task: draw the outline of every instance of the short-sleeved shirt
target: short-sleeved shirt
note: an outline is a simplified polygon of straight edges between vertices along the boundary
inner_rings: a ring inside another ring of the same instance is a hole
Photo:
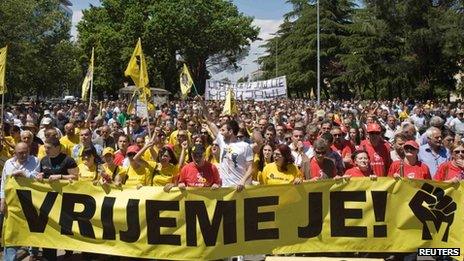
[[[252,164],[253,158],[253,154],[251,146],[247,143],[242,141],[235,142],[226,144],[223,136],[219,134],[216,141],[219,146],[221,152],[220,157],[219,171],[222,181],[224,187],[229,187],[234,186],[239,184],[246,173],[246,167],[248,163]],[[247,184],[251,184],[251,179],[247,180]]]
[[[183,167],[180,173],[178,181],[180,183],[184,183],[188,187],[210,187],[214,184],[221,185],[221,179],[219,175],[218,169],[214,165],[210,163],[205,161],[204,165],[200,167],[193,162],[188,164]]]
[[[431,148],[429,144],[427,144],[420,146],[420,147],[418,156],[420,161],[427,165],[430,171],[430,173],[432,177],[433,178],[438,169],[439,165],[449,160],[451,156],[449,151],[446,147],[441,147],[438,152],[439,153],[435,153]]]
[[[79,180],[82,181],[94,181],[97,175],[97,170],[96,166],[90,167],[89,167],[83,163],[82,163],[78,165],[79,171]]]
[[[431,177],[429,169],[426,164],[423,163],[419,161],[414,165],[410,165],[403,161],[399,160],[393,162],[390,167],[388,174],[390,177],[397,173],[406,177],[417,179],[431,179]],[[403,170],[400,169],[403,168]]]
[[[370,176],[370,174],[369,172],[365,172],[361,170],[357,167],[353,167],[353,168],[346,170],[345,175],[348,175],[352,177],[366,177]]]
[[[390,147],[386,142],[382,142],[375,147],[371,143],[369,140],[363,140],[361,143],[360,148],[366,150],[368,154],[371,166],[372,169],[375,175],[379,177],[386,176],[391,163],[390,152]]]
[[[137,167],[135,167],[130,164],[127,168],[127,179],[124,185],[133,186],[141,185],[145,186],[149,186],[151,185],[151,181],[153,177],[154,170],[156,166],[156,162],[152,161],[146,161],[147,165],[141,165]]]
[[[296,178],[301,177],[301,173],[296,165],[292,164],[287,164],[287,169],[284,171],[279,170],[277,164],[274,162],[266,165],[263,170],[261,174],[263,182],[263,184],[273,185],[276,184],[291,184],[295,179]]]
[[[59,174],[64,175],[68,175],[68,170],[73,169],[77,167],[77,165],[74,159],[70,157],[63,153],[61,153],[56,157],[52,158],[48,156],[45,156],[40,162],[40,172],[44,172],[44,178],[48,178],[51,175],[55,175]]]
[[[164,167],[160,164],[162,163],[157,163],[157,166],[155,171],[155,175],[153,178],[153,186],[163,186],[174,181],[177,177],[179,173],[179,167],[178,165],[170,164],[170,163]]]
[[[464,169],[462,169],[456,166],[450,161],[444,163],[440,165],[434,177],[434,180],[441,181],[445,181],[450,180],[456,177],[461,177],[459,178],[464,179]]]
[[[323,179],[332,178],[336,176],[337,174],[337,170],[335,164],[333,160],[327,157],[324,158],[322,166],[319,164],[315,157],[313,157],[309,162],[309,170],[310,178],[318,178]]]

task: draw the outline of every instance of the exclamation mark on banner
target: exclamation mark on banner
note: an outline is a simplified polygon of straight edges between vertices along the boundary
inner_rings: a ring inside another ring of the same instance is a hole
[[[385,222],[386,207],[387,199],[387,191],[371,191],[373,202],[374,211],[375,219],[376,222]],[[387,237],[387,225],[385,224],[383,225],[374,225],[373,227],[374,233],[374,237]]]

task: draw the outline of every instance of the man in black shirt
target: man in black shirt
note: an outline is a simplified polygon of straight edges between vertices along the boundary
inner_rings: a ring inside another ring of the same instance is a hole
[[[59,139],[56,137],[50,137],[46,139],[44,144],[46,155],[40,162],[40,173],[38,173],[36,179],[39,180],[48,179],[49,181],[64,180],[78,180],[78,168],[76,163],[74,159],[61,152],[61,145]],[[52,261],[57,260],[57,250],[44,248],[43,251],[43,257],[47,260]]]
[[[38,180],[47,179],[51,181],[63,179],[64,180],[78,180],[78,170],[77,165],[74,159],[61,152],[61,145],[59,139],[55,137],[51,137],[47,138],[44,144],[46,155],[40,162],[40,172],[37,177]]]

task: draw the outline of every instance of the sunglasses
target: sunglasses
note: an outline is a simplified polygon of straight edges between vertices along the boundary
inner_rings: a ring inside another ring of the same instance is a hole
[[[340,134],[333,134],[333,137],[339,137],[343,135]]]
[[[464,154],[464,150],[454,150],[453,152],[457,154]]]
[[[137,154],[135,153],[130,153],[126,155],[129,157],[133,157]]]

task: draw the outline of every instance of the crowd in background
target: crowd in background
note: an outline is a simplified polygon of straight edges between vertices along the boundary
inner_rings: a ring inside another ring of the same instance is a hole
[[[199,96],[187,101],[170,101],[145,115],[123,101],[103,101],[89,106],[83,103],[48,104],[44,102],[31,102],[5,108],[0,147],[0,164],[2,168],[1,209],[3,213],[8,210],[4,200],[4,184],[8,176],[23,176],[43,182],[52,182],[56,180],[83,180],[98,185],[112,184],[118,186],[161,186],[167,193],[174,187],[181,189],[188,187],[233,187],[240,191],[251,185],[297,184],[325,179],[349,179],[361,177],[377,178],[387,176],[397,179],[431,179],[447,182],[460,182],[464,177],[464,104],[428,101],[420,102],[412,100],[372,101],[325,101],[318,107],[314,101],[282,99],[263,102],[237,101],[237,112],[233,115],[223,115],[223,101],[206,101]],[[13,260],[19,248],[9,247],[4,252],[5,260]],[[42,255],[48,260],[56,260],[56,250],[42,249]],[[37,256],[37,250],[30,249],[31,257]]]

